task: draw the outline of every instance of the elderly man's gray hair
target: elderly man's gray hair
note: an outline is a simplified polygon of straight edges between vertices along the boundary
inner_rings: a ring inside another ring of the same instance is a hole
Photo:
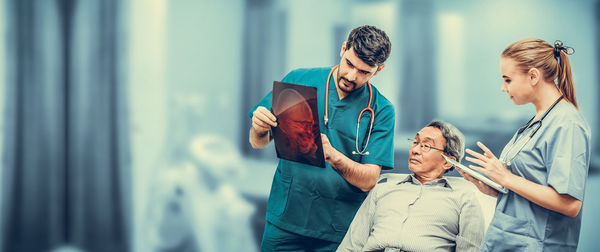
[[[433,121],[427,126],[431,126],[440,129],[441,132],[446,141],[444,148],[444,152],[449,155],[455,157],[458,162],[460,162],[464,156],[465,142],[465,138],[461,131],[454,126],[448,123],[441,121]],[[454,167],[452,167],[445,172],[452,171]]]

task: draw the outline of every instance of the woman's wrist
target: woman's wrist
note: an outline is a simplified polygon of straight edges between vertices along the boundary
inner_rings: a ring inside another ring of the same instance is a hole
[[[507,188],[512,188],[513,183],[515,182],[518,176],[517,176],[510,172],[508,172],[500,181],[496,181],[499,182],[497,183]]]

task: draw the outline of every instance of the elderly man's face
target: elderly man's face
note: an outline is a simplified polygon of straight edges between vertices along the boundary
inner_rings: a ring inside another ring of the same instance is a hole
[[[409,169],[418,176],[433,178],[434,177],[438,177],[443,175],[446,169],[444,166],[446,162],[441,155],[443,152],[435,149],[443,150],[446,143],[446,141],[442,134],[441,130],[435,127],[429,126],[424,128],[416,134],[415,139],[409,150]],[[426,152],[420,145],[428,145],[432,147]],[[413,143],[417,141],[417,145]]]

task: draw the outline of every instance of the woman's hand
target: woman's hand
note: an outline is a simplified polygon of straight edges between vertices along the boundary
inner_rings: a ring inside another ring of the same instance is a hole
[[[482,154],[469,149],[465,151],[474,157],[466,157],[466,160],[480,166],[470,165],[468,166],[473,169],[482,173],[494,181],[503,186],[506,186],[506,183],[511,176],[514,176],[493,153],[481,142],[477,142],[477,145],[485,152]]]
[[[505,167],[501,161],[496,158],[486,146],[479,142],[478,145],[485,153],[481,154],[468,149],[465,151],[476,158],[468,157],[465,159],[480,166],[469,165],[470,167],[486,175],[491,179],[515,193],[540,206],[570,217],[574,217],[579,214],[582,206],[582,201],[575,198],[568,194],[560,194],[552,187],[539,184],[526,179],[526,178],[518,176],[512,173]]]
[[[498,193],[497,191],[479,180],[474,178],[468,174],[459,169],[456,169],[465,179],[473,183],[481,192],[485,194],[493,197],[497,197]]]

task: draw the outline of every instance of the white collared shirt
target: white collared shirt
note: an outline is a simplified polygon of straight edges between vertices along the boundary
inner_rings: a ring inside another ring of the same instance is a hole
[[[403,180],[391,182],[380,181],[369,194],[356,214],[350,227],[337,251],[369,251],[387,248],[398,248],[405,251],[477,251],[481,242],[484,232],[484,220],[482,212],[474,191],[462,189],[452,185],[449,179],[444,177],[423,184],[412,175],[408,175]]]

